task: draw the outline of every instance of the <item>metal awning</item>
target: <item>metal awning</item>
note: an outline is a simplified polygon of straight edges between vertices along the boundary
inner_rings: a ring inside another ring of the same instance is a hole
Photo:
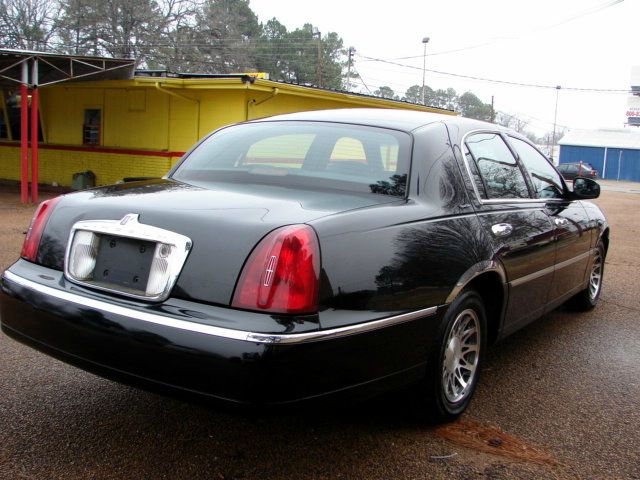
[[[129,79],[133,77],[135,66],[135,60],[58,54],[24,50],[0,49],[0,87],[10,86],[15,87],[23,83],[23,64],[38,64],[36,69],[31,68],[31,74],[28,83],[32,85],[44,86],[67,81]]]
[[[11,87],[19,89],[20,107],[20,154],[21,176],[21,202],[28,202],[29,142],[31,146],[31,199],[34,204],[38,199],[38,88],[56,83],[83,80],[102,80],[129,79],[133,77],[136,60],[57,54],[23,50],[0,49],[0,87]],[[29,113],[31,118],[31,128],[29,133]],[[26,137],[31,133],[30,143]]]

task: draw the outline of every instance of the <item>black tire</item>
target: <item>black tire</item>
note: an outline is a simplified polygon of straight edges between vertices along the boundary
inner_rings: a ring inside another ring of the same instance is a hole
[[[574,296],[567,302],[567,306],[573,310],[580,311],[587,311],[593,309],[596,305],[601,294],[604,275],[605,253],[605,248],[601,240],[596,247],[594,256],[591,262],[589,276],[589,283],[586,288]]]
[[[467,289],[460,293],[452,303],[444,317],[435,345],[429,359],[425,378],[416,388],[418,415],[431,424],[452,421],[462,414],[469,404],[476,387],[487,342],[486,314],[482,298],[475,290]],[[460,323],[467,321],[475,325],[476,333],[472,334],[463,342],[459,342],[460,338],[452,330],[460,328]],[[473,365],[472,371],[461,365],[460,361],[469,366]],[[464,388],[458,381],[458,377],[467,384]],[[477,345],[478,351],[472,351],[473,345]],[[452,372],[458,372],[459,376]]]

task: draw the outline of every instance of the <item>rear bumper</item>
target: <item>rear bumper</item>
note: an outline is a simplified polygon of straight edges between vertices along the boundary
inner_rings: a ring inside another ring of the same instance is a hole
[[[442,313],[441,309],[431,308],[330,330],[319,330],[317,318],[300,318],[293,322],[280,318],[172,299],[162,304],[150,306],[123,299],[115,299],[68,284],[60,272],[21,261],[3,274],[0,298],[0,319],[3,331],[15,339],[69,363],[106,377],[146,387],[175,389],[237,403],[260,404],[288,403],[336,393],[360,393],[364,395],[419,379],[424,373],[429,344]]]

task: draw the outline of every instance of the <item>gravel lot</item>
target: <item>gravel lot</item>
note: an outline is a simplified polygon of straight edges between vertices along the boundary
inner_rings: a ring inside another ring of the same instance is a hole
[[[597,201],[607,212],[612,231],[601,303],[586,315],[557,310],[490,349],[476,396],[468,412],[456,423],[438,428],[420,426],[408,415],[404,396],[399,392],[357,406],[273,414],[230,412],[160,396],[113,383],[58,362],[0,334],[0,478],[14,479],[71,478],[192,478],[247,479],[332,478],[573,479],[640,479],[640,322],[640,265],[638,244],[640,225],[638,184],[602,183],[607,187]],[[0,272],[18,256],[33,207],[20,205],[16,191],[0,188]]]

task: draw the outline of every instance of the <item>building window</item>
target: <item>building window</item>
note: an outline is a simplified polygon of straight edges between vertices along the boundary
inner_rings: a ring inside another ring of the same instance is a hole
[[[101,109],[85,109],[84,112],[83,135],[83,145],[100,145],[101,141]]]

